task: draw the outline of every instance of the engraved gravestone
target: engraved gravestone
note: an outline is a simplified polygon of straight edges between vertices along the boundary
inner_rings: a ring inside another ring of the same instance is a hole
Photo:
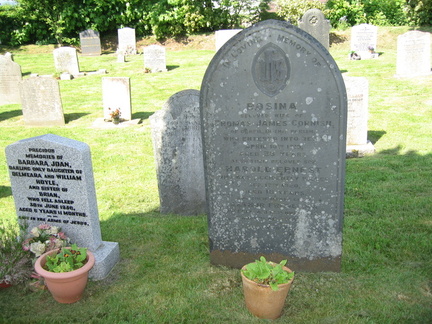
[[[81,50],[82,55],[91,56],[96,56],[101,55],[101,44],[99,32],[89,29],[79,33],[80,40]]]
[[[215,33],[215,41],[216,51],[218,51],[228,40],[241,31],[243,30],[241,29],[228,29],[224,30],[217,30]]]
[[[23,116],[23,120],[26,125],[33,126],[63,126],[65,123],[58,81],[50,77],[31,77],[20,82],[20,90]]]
[[[397,39],[397,75],[403,77],[411,77],[429,75],[431,74],[431,42],[430,33],[418,31],[410,31],[402,35],[399,35]]]
[[[199,90],[183,90],[171,96],[162,109],[153,114],[150,118],[154,151],[156,162],[161,214],[171,213],[183,215],[196,215],[205,213],[205,195],[204,178],[199,101]]]
[[[118,49],[122,51],[123,51],[124,54],[129,55],[135,55],[136,53],[136,38],[135,29],[127,27],[119,29],[118,30]]]
[[[60,227],[73,242],[80,246],[89,248],[95,255],[96,263],[90,274],[93,279],[103,279],[117,262],[119,258],[119,250],[118,243],[102,241],[99,220],[92,167],[90,147],[85,143],[51,134],[21,140],[6,147],[6,156],[17,215],[20,222],[26,222],[30,228],[43,223]]]
[[[121,120],[131,120],[132,118],[131,98],[130,83],[130,77],[103,77],[102,80],[103,104],[104,114],[104,120],[110,120],[111,118],[110,113],[114,110],[119,109],[121,113]]]
[[[144,67],[148,69],[153,73],[154,72],[165,72],[167,71],[166,64],[166,51],[164,47],[163,46],[155,45],[151,45],[146,47],[145,47],[143,51],[144,53]]]
[[[20,99],[19,84],[22,78],[21,68],[19,64],[13,61],[11,55],[0,55],[0,105],[11,104],[18,104],[21,102]]]
[[[303,30],[307,32],[317,39],[328,51],[329,47],[329,35],[331,27],[330,22],[326,20],[324,15],[322,11],[314,8],[315,9],[309,9],[303,16],[299,23],[299,27]]]
[[[72,75],[79,75],[79,66],[77,54],[76,49],[71,47],[60,47],[53,51],[54,58],[55,68],[57,72],[66,72]]]
[[[201,88],[200,106],[201,112],[204,162],[211,263],[239,267],[263,255],[274,261],[288,259],[289,267],[296,270],[319,271],[339,271],[341,262],[346,132],[346,92],[341,74],[334,60],[319,42],[304,31],[283,21],[269,20],[257,24],[234,36],[216,54],[206,71]]]
[[[377,41],[378,27],[373,25],[367,24],[361,24],[352,27],[351,34],[351,51],[359,55],[361,59],[365,59],[376,58],[377,56],[376,52],[377,48]]]

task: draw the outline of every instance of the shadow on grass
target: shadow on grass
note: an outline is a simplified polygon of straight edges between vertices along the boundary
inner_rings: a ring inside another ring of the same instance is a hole
[[[148,119],[150,116],[154,114],[154,112],[136,112],[138,113],[133,113],[132,115],[132,119],[138,119],[138,118],[142,120]]]
[[[179,65],[169,65],[168,67],[167,65],[167,70],[170,71],[176,69],[180,67]]]
[[[9,111],[0,113],[0,121],[2,121],[16,117],[22,115],[22,111],[20,110],[13,110]]]
[[[10,186],[0,186],[0,198],[4,198],[12,195],[12,191]]]
[[[64,115],[65,119],[65,123],[68,123],[74,120],[76,120],[84,116],[89,115],[89,113],[69,113],[71,114],[66,114]]]
[[[386,133],[386,131],[368,131],[367,136],[368,139],[374,144],[379,141],[381,137],[383,137]]]

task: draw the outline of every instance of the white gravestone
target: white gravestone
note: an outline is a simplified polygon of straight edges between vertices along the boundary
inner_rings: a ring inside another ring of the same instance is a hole
[[[60,47],[53,51],[55,67],[57,72],[66,72],[72,75],[79,75],[79,66],[77,54],[76,49],[71,47]]]
[[[19,64],[13,61],[11,55],[0,55],[0,105],[11,104],[18,104],[21,102],[20,97],[19,84],[22,79],[22,75],[21,68]]]
[[[30,77],[32,78],[25,79],[20,83],[21,103],[22,103],[23,119],[25,124],[31,126],[63,126],[65,123],[58,81],[50,77]]]
[[[411,77],[422,76],[431,74],[431,42],[430,33],[418,31],[410,31],[402,35],[399,35],[397,39],[397,76],[406,77]]]
[[[136,53],[136,40],[135,29],[127,27],[120,29],[118,29],[118,49],[122,51],[127,55],[135,55]]]
[[[377,41],[378,27],[373,25],[367,24],[361,24],[352,27],[351,34],[351,51],[356,53],[362,59],[368,59],[375,58],[379,55],[376,54],[377,46]]]
[[[152,46],[145,47],[143,51],[144,53],[144,67],[148,69],[153,73],[154,72],[165,72],[167,71],[166,64],[166,51],[164,47],[163,46],[155,45],[150,45]]]
[[[121,120],[131,120],[132,118],[131,98],[130,83],[130,77],[103,77],[102,80],[103,104],[104,112],[104,120],[110,120],[111,118],[110,113],[115,110],[119,109],[121,113]]]
[[[60,227],[72,241],[79,246],[86,247],[95,254],[96,263],[89,276],[96,280],[105,278],[119,259],[119,243],[102,241],[98,213],[90,149],[85,143],[51,134],[41,136],[25,139],[17,142],[6,147],[6,155],[12,189],[17,215],[20,222],[27,222],[29,229],[42,223]]]

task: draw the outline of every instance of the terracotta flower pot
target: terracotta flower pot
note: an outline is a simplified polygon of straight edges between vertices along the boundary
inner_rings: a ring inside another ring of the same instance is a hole
[[[272,290],[269,285],[259,284],[251,280],[244,276],[242,270],[241,272],[246,306],[251,313],[256,316],[263,319],[276,319],[280,317],[285,303],[285,301],[294,278],[293,278],[287,283],[278,285],[279,289],[276,291]],[[290,269],[284,266],[283,268],[285,271],[292,272]],[[241,270],[245,269],[245,265]]]
[[[45,282],[54,299],[60,303],[73,303],[81,299],[88,280],[88,274],[95,262],[94,255],[89,251],[87,251],[87,263],[82,267],[73,271],[61,273],[55,273],[42,269],[46,262],[46,258],[48,255],[57,254],[57,249],[43,254],[38,258],[35,264],[35,271],[46,280]]]

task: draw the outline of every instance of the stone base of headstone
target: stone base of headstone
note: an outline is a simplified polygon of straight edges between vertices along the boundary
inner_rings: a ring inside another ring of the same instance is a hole
[[[72,80],[73,78],[74,77],[70,74],[65,72],[66,73],[62,73],[60,76],[60,80]]]
[[[367,144],[361,145],[347,145],[346,152],[346,157],[349,158],[353,158],[362,157],[366,155],[370,155],[375,153],[375,148],[372,142],[368,141]]]
[[[115,124],[112,122],[103,118],[97,118],[93,123],[92,127],[95,128],[105,129],[120,128],[137,125],[141,122],[141,119],[137,119],[127,120],[122,121],[118,124]]]
[[[95,251],[92,251],[95,257],[95,264],[89,274],[89,278],[93,280],[101,280],[105,278],[110,272],[119,260],[120,256],[119,245],[117,242],[111,242],[103,241],[101,246]]]

